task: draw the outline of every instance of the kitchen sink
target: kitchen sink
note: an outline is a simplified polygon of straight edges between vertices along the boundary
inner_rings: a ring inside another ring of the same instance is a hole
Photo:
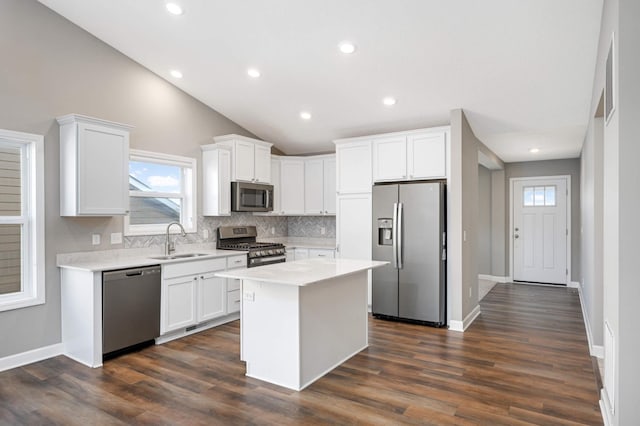
[[[189,258],[204,256],[205,256],[209,255],[205,253],[180,253],[178,254],[156,256],[150,257],[151,259],[162,260],[184,259]]]

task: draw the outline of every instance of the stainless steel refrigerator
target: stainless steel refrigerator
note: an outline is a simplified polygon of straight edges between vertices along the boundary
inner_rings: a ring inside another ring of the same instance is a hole
[[[372,260],[387,261],[391,264],[372,270],[372,314],[377,317],[415,321],[434,326],[444,326],[446,322],[446,190],[444,181],[432,181],[428,182],[377,184],[373,187]]]

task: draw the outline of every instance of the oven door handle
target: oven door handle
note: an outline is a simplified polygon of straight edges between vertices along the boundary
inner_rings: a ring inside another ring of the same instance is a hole
[[[286,255],[282,255],[278,256],[274,256],[255,258],[251,258],[249,262],[248,267],[255,266],[259,266],[263,264],[277,263],[286,262]]]

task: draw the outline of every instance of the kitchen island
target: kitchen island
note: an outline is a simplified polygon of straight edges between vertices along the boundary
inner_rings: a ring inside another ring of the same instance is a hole
[[[368,270],[385,265],[387,262],[359,260],[314,258],[253,268],[218,272],[216,276],[241,280],[241,360],[246,361],[246,375],[258,379],[295,390],[301,390],[368,346],[367,295]]]

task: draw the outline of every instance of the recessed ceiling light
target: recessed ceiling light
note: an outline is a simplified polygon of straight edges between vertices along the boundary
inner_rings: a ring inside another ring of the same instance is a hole
[[[183,76],[182,72],[178,70],[171,70],[170,73],[174,78],[181,79]]]
[[[347,54],[351,54],[355,52],[356,48],[356,47],[353,43],[344,41],[346,42],[341,42],[339,45],[339,49],[342,53]]]
[[[382,102],[383,102],[384,105],[388,106],[392,106],[396,104],[396,99],[392,97],[385,97]]]
[[[247,74],[251,77],[253,78],[257,78],[261,75],[260,71],[254,68],[251,68],[247,70]]]
[[[537,148],[532,148],[528,151],[531,153],[538,153],[539,151],[539,149]]]
[[[310,113],[306,111],[302,111],[301,113],[300,111],[300,117],[305,120],[310,120],[312,116],[311,115]]]
[[[183,9],[179,4],[171,2],[166,4],[166,8],[168,12],[174,15],[181,15],[185,12],[184,11]]]

